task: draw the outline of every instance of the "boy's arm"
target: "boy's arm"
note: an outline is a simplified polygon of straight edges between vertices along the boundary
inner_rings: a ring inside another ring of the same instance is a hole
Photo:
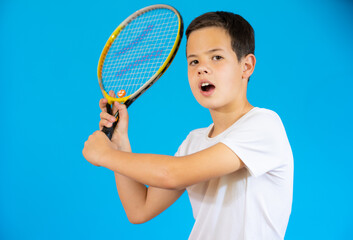
[[[166,209],[180,197],[184,190],[177,191],[173,191],[151,187],[148,188],[143,184],[117,173],[115,173],[116,184],[119,196],[129,221],[136,224],[145,222],[156,216]],[[112,111],[120,110],[120,121],[113,135],[112,141],[116,149],[127,152],[131,152],[131,148],[127,133],[128,125],[128,115],[125,106],[116,103]],[[100,125],[101,130],[103,126],[110,127],[115,120],[112,116],[106,113],[106,99],[101,99],[99,104],[102,111]],[[115,97],[115,93],[110,92],[111,97]]]
[[[149,154],[139,154],[119,151],[110,146],[110,140],[101,132],[97,131],[91,135],[85,144],[83,153],[87,160],[93,164],[99,166],[103,166],[116,172],[142,183],[159,188],[179,190],[177,189],[183,189],[190,185],[234,172],[245,166],[237,155],[223,143],[219,143],[202,151],[189,155],[181,157],[175,157],[163,155]]]
[[[182,194],[185,190],[169,190],[150,187],[147,188],[145,185],[130,178],[122,175],[115,172],[115,177],[118,194],[123,206],[127,216],[130,222],[136,224],[143,223],[153,218],[158,215],[166,209],[176,201]],[[124,142],[124,146],[120,145],[121,149],[126,152],[131,152],[131,149],[128,138],[124,140],[120,138]]]
[[[151,186],[147,188],[144,184],[139,183],[132,179],[121,175],[115,172],[116,184],[120,200],[121,201],[127,216],[130,222],[136,224],[143,223],[153,218],[158,215],[166,209],[176,201],[182,194],[185,190],[170,190],[151,187]]]

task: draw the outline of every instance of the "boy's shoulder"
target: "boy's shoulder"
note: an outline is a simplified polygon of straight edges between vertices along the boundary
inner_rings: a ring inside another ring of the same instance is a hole
[[[286,132],[282,121],[279,115],[275,111],[264,108],[255,108],[243,117],[244,118],[234,124],[230,128],[228,132],[232,137],[238,138],[242,138],[246,139],[252,137],[250,136],[256,137],[261,136],[265,139],[273,139],[274,136],[280,137],[281,140],[286,136]]]
[[[217,136],[213,138],[209,138],[208,135],[210,131],[213,126],[213,123],[208,126],[209,127],[200,128],[190,131],[189,133],[182,143],[179,148],[179,153],[182,155],[189,154],[200,146],[204,144],[210,144],[218,142],[225,138],[232,137],[248,139],[251,134],[257,135],[260,134],[271,134],[275,132],[282,132],[283,128],[282,122],[278,114],[274,111],[267,109],[263,108],[255,107],[237,121],[231,126],[223,132]]]
[[[232,125],[229,129],[236,126],[237,125],[247,124],[251,122],[258,124],[262,124],[266,125],[266,122],[281,122],[281,120],[278,114],[274,111],[269,109],[257,107],[255,107],[251,110],[240,119]],[[213,126],[213,123],[207,127],[195,129],[189,132],[188,136],[187,134],[187,139],[207,136]]]
[[[251,123],[263,125],[263,126],[270,122],[275,123],[281,123],[281,120],[278,114],[274,111],[269,109],[257,107],[254,108],[240,119],[239,122],[247,123]]]
[[[265,116],[272,117],[279,117],[277,113],[274,111],[269,109],[257,107],[255,107],[250,111],[252,111],[254,116],[261,117],[267,117]]]

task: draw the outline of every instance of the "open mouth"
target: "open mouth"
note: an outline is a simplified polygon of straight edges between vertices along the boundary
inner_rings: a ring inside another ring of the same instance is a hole
[[[201,84],[201,91],[204,92],[210,92],[215,89],[215,86],[213,84],[206,82],[205,82]]]

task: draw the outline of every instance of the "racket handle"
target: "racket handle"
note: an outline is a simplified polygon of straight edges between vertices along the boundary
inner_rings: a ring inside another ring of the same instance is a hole
[[[111,139],[113,135],[114,130],[117,124],[117,122],[114,122],[112,126],[113,127],[106,128],[108,127],[103,127],[102,132],[104,132],[110,140],[111,140]]]
[[[112,135],[113,137],[114,130],[118,122],[118,120],[114,122],[112,126],[108,128],[104,126],[102,130],[102,132],[104,132],[111,141]],[[109,104],[106,105],[107,109],[107,111],[109,114],[113,114],[112,113],[111,105]],[[118,119],[119,115],[119,114],[118,110],[116,114],[115,113],[115,118]]]

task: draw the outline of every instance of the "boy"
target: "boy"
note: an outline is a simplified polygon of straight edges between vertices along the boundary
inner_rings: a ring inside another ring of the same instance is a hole
[[[127,133],[128,125],[128,114],[125,106],[115,102],[115,111],[119,109],[120,119],[111,141],[100,131],[93,133],[86,142],[83,151],[85,158],[94,165],[106,167],[114,171],[119,195],[129,220],[133,223],[142,223],[151,219],[169,207],[187,189],[193,209],[195,223],[189,239],[213,240],[242,239],[283,239],[291,211],[293,179],[293,161],[291,149],[282,123],[277,114],[270,110],[254,107],[248,101],[246,95],[248,80],[254,70],[256,60],[254,54],[254,32],[249,23],[239,15],[226,12],[211,12],[200,16],[191,23],[186,31],[187,43],[188,78],[193,95],[200,104],[209,109],[213,122],[209,127],[192,131],[179,148],[174,157],[150,154],[132,154]],[[100,106],[102,110],[100,128],[104,126],[110,127],[115,120],[113,116],[107,114],[105,109],[106,99],[100,99]]]

